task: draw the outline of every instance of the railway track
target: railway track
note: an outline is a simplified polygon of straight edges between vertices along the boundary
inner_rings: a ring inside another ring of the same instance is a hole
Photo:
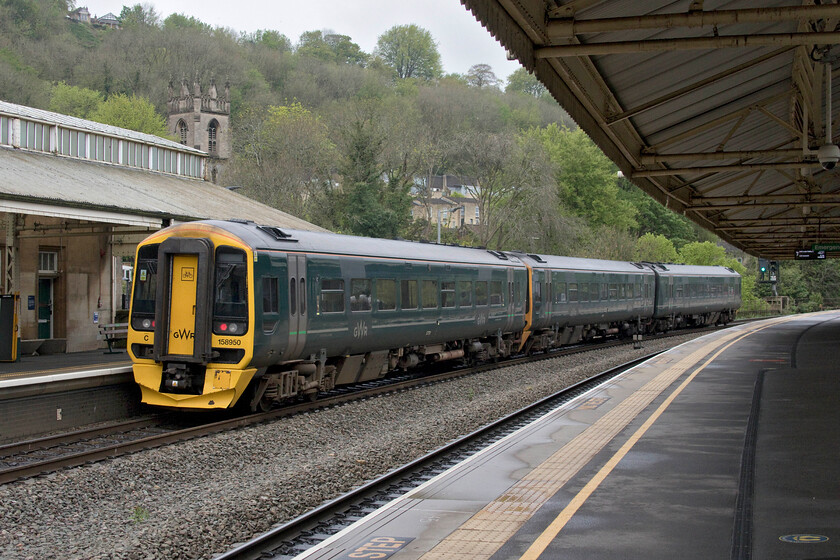
[[[265,412],[219,420],[217,413],[210,422],[205,415],[157,415],[96,428],[51,436],[0,446],[0,484],[44,474],[209,435],[267,422],[294,415],[339,405],[352,401],[485,372],[496,368],[520,365],[531,361],[555,358],[583,352],[591,352],[623,345],[629,345],[633,342],[622,339],[564,348],[530,357],[522,356],[495,363],[487,363],[472,367],[464,367],[426,375],[408,374],[330,391],[314,402],[300,402]],[[685,330],[647,338],[650,340],[700,332],[711,332],[708,328],[691,330]]]

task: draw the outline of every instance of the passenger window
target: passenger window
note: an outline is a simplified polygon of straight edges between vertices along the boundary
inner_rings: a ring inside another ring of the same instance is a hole
[[[422,306],[424,309],[429,308],[436,308],[438,305],[437,299],[438,295],[437,285],[437,281],[431,280],[422,280]]]
[[[377,309],[380,310],[394,310],[396,307],[396,281],[393,279],[376,279],[376,287]]]
[[[626,295],[625,290],[625,284],[619,284],[618,287],[619,290],[618,295],[618,299],[625,299]]]
[[[371,310],[371,281],[368,279],[351,279],[351,294],[350,301],[351,311],[367,311]]]
[[[263,301],[263,311],[266,313],[276,313],[279,311],[278,290],[279,285],[278,278],[274,277],[263,277],[262,281]]]
[[[590,286],[590,301],[599,301],[600,297],[599,296],[599,284],[597,283],[591,283]]]
[[[321,282],[321,292],[319,302],[319,311],[325,313],[335,313],[344,312],[345,308],[344,289],[344,279],[323,279]]]
[[[475,283],[476,301],[476,306],[484,306],[488,305],[488,289],[486,281],[478,281]]]
[[[579,295],[580,301],[584,302],[589,300],[589,283],[581,283],[579,286]]]
[[[535,304],[540,304],[542,300],[541,282],[536,281],[538,282],[534,282],[534,290],[533,294]]]
[[[555,291],[555,303],[565,303],[567,300],[566,285],[563,281],[559,283],[557,283],[557,287]]]
[[[490,302],[491,306],[499,306],[504,305],[503,293],[502,288],[502,281],[490,281]]]
[[[515,300],[514,300],[517,304],[521,303],[522,297],[521,283],[519,282],[515,282],[515,295],[514,293]],[[547,286],[550,287],[550,285]]]
[[[455,284],[454,280],[449,282],[441,282],[441,306],[445,308],[451,308],[455,307],[456,300],[455,293]]]
[[[290,303],[290,314],[294,316],[297,312],[297,292],[296,279],[292,278],[290,281],[289,293]]]
[[[401,280],[401,309],[406,310],[417,309],[419,301],[418,298],[418,286],[416,280]]]
[[[306,315],[306,282],[304,278],[300,278],[300,311],[301,315]]]
[[[460,301],[460,307],[471,307],[473,299],[472,288],[472,281],[459,281],[458,286]]]
[[[618,285],[616,284],[610,284],[609,287],[609,298],[610,300],[614,300],[618,299]]]
[[[578,302],[578,283],[568,283],[568,302]]]

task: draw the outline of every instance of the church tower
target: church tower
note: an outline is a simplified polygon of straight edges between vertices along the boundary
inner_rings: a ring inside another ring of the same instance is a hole
[[[206,179],[219,184],[224,168],[232,153],[232,141],[229,122],[230,112],[230,85],[226,82],[223,96],[219,96],[214,79],[211,79],[209,90],[205,94],[197,80],[193,84],[193,92],[190,92],[186,79],[183,79],[177,96],[171,81],[169,85],[168,118],[168,130],[180,143],[209,153]]]

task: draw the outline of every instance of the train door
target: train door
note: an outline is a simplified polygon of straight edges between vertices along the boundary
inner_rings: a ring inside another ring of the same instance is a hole
[[[288,349],[288,359],[296,359],[303,352],[306,340],[307,322],[306,273],[306,260],[305,255],[288,254],[287,258],[288,264],[289,340]]]
[[[169,238],[161,244],[158,254],[158,269],[160,277],[157,287],[157,301],[162,302],[159,306],[155,324],[155,360],[160,361],[206,363],[210,356],[210,323],[212,308],[211,280],[213,253],[212,243],[208,239],[178,238]]]
[[[508,309],[507,316],[508,319],[505,326],[505,332],[510,332],[513,330],[515,317],[516,313],[515,312],[516,307],[515,302],[515,285],[514,268],[507,268],[507,294],[506,298],[508,303],[507,308]]]

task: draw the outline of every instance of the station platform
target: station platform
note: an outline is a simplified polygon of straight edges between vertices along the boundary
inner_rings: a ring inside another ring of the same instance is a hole
[[[20,441],[58,430],[74,429],[95,423],[112,421],[133,416],[140,412],[139,390],[134,383],[130,358],[125,351],[109,354],[101,350],[85,352],[34,356],[25,354],[16,362],[0,362],[0,444]]]
[[[675,558],[840,559],[840,477],[836,476],[840,445],[840,368],[835,360],[840,353],[840,312],[825,312],[753,322],[703,336],[658,356],[558,408],[298,556],[297,560],[365,558],[444,560],[471,559],[668,559]]]

